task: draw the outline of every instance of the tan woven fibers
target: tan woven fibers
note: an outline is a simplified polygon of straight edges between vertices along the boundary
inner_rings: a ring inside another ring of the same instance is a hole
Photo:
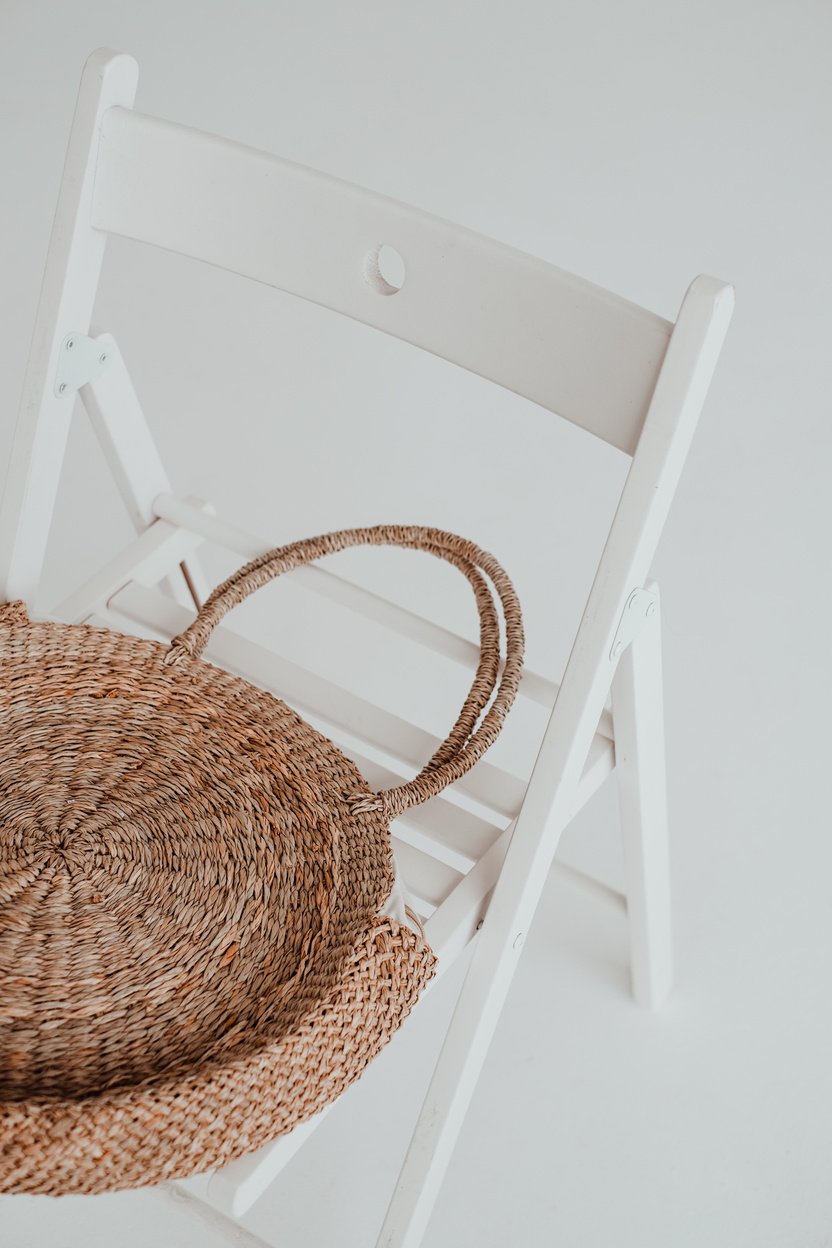
[[[213,593],[190,628],[169,646],[80,625],[30,622],[21,603],[0,605],[0,1191],[97,1192],[161,1181],[222,1165],[314,1115],[354,1080],[400,1025],[434,971],[435,958],[421,937],[380,913],[393,885],[389,818],[463,774],[494,738],[515,692],[522,662],[522,626],[511,586],[492,557],[454,536],[420,528],[381,527],[333,534],[273,551],[240,570]],[[482,658],[466,704],[448,740],[413,781],[378,795],[336,747],[277,698],[199,658],[211,630],[233,604],[281,572],[344,546],[367,543],[421,547],[459,566],[475,588],[482,626]],[[490,709],[499,667],[499,629],[488,585],[478,568],[491,577],[506,612],[508,656]]]

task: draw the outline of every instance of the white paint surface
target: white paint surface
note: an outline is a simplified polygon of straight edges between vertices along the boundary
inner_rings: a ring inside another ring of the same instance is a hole
[[[106,44],[134,53],[142,67],[136,106],[296,159],[463,223],[607,286],[671,319],[691,276],[710,271],[737,284],[737,312],[653,572],[662,587],[677,986],[663,1014],[643,1014],[629,1000],[625,920],[550,879],[430,1229],[426,1248],[582,1245],[769,1248],[824,1244],[832,1231],[832,1073],[830,848],[826,766],[829,689],[829,372],[830,10],[810,3],[590,4],[323,4],[47,3],[6,0],[0,12],[0,155],[9,194],[0,198],[1,453],[8,449],[80,66],[91,48]],[[381,519],[454,527],[493,549],[513,572],[526,607],[531,664],[558,678],[625,465],[621,456],[543,411],[362,327],[228,275],[115,240],[108,249],[95,323],[117,335],[177,491],[207,497],[244,526],[285,538]],[[355,1090],[339,1105],[244,1224],[276,1245],[365,1248],[377,1230],[460,976],[451,973]],[[213,1244],[208,1232],[144,1192],[105,1198],[0,1200],[2,1248]],[[47,599],[60,598],[132,535],[90,433],[77,423],[46,575]],[[372,554],[342,561],[341,568],[375,586],[389,575],[401,598],[453,626],[469,626],[465,588]],[[289,589],[246,617],[253,634],[285,633],[288,647],[331,645],[333,631],[317,598]],[[563,855],[621,884],[613,788],[599,794],[570,831]],[[424,716],[453,713],[458,693],[406,676],[356,653],[355,682],[371,696],[422,699]]]

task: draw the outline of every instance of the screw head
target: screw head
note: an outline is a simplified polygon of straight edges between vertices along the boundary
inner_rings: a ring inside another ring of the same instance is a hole
[[[99,357],[99,361],[102,365],[106,362],[108,357],[106,352],[103,352]]]
[[[71,338],[66,341],[66,349],[69,350],[73,348],[75,344],[75,339]]]
[[[65,392],[67,388],[67,383],[60,383],[58,389],[61,394]]]

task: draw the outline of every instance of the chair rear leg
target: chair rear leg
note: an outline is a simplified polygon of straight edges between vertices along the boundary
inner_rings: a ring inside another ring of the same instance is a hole
[[[659,1008],[669,993],[672,977],[671,911],[664,736],[661,645],[661,614],[658,587],[652,582],[646,587],[656,595],[656,607],[619,661],[612,687],[616,758],[630,936],[632,990],[637,1004],[650,1008]]]

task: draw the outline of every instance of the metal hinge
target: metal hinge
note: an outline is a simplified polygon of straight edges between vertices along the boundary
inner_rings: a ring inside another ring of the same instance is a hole
[[[74,395],[80,387],[91,381],[101,373],[108,363],[109,349],[106,344],[79,332],[72,332],[67,335],[61,345],[59,352],[54,389],[55,396],[64,397]]]
[[[657,594],[642,588],[634,590],[627,599],[610,651],[610,660],[617,660],[634,639],[645,623],[655,612],[657,605]]]

